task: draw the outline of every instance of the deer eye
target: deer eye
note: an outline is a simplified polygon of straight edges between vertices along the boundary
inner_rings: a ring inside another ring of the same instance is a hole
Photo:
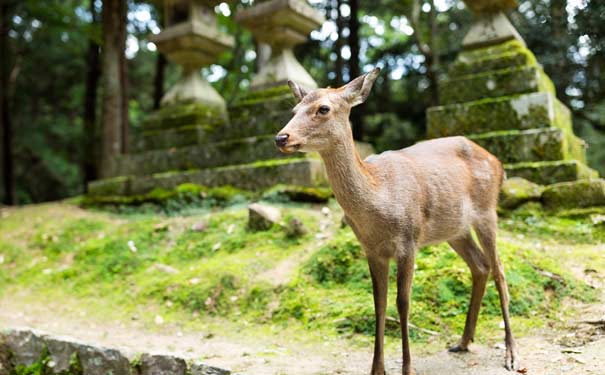
[[[323,115],[327,114],[330,110],[330,107],[329,107],[325,105],[321,105],[318,110],[318,113]]]

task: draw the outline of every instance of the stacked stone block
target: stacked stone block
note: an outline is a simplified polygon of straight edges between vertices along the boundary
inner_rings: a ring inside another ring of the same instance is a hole
[[[439,87],[441,106],[430,108],[427,112],[429,137],[464,135],[476,142],[498,157],[504,164],[508,176],[522,177],[536,183],[545,185],[598,177],[597,172],[586,166],[585,143],[573,134],[571,114],[568,108],[557,99],[553,84],[537,62],[531,51],[518,38],[494,45],[462,51],[451,68],[449,78],[441,83]]]
[[[183,183],[192,183],[208,186],[230,185],[239,188],[253,190],[268,188],[279,183],[304,186],[314,186],[326,184],[323,166],[317,157],[301,154],[284,155],[278,151],[273,142],[274,135],[289,121],[295,100],[288,87],[281,86],[253,92],[229,108],[231,122],[210,107],[197,103],[181,104],[166,107],[151,115],[143,123],[143,130],[134,146],[134,152],[115,159],[111,173],[113,177],[93,182],[88,186],[92,195],[123,195],[144,194],[156,188],[171,189]]]

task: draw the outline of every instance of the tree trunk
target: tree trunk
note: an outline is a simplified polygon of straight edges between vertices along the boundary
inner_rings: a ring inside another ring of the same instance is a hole
[[[130,132],[129,119],[129,93],[128,70],[128,62],[126,58],[124,53],[122,53],[120,63],[120,73],[122,93],[122,109],[121,146],[121,153],[125,154],[129,152],[129,136]],[[125,49],[125,44],[121,50],[124,51]]]
[[[430,54],[426,57],[427,67],[427,76],[430,82],[431,101],[431,105],[435,106],[439,104],[438,77],[438,68],[440,63],[437,44],[438,28],[436,17],[436,9],[434,1],[431,1],[430,20]]]
[[[89,41],[87,60],[87,71],[85,91],[84,114],[83,119],[86,136],[86,143],[84,153],[83,171],[84,173],[84,190],[87,191],[87,183],[98,178],[98,171],[97,158],[98,154],[96,126],[96,114],[97,92],[99,77],[101,73],[100,66],[100,46],[92,37]],[[92,24],[95,25],[99,22],[94,0],[90,0],[90,9],[92,16]]]
[[[103,73],[103,110],[101,150],[101,165],[100,172],[102,177],[110,177],[113,158],[121,153],[123,145],[124,97],[122,80],[123,76],[121,60],[124,54],[125,34],[121,31],[125,26],[126,0],[104,0],[102,13],[103,41],[102,69]]]
[[[156,70],[154,82],[154,100],[153,109],[157,110],[160,108],[161,100],[164,95],[164,82],[165,70],[167,63],[166,57],[161,53],[158,52],[156,63]]]
[[[336,22],[338,38],[335,43],[336,58],[334,67],[335,73],[335,86],[338,87],[342,86],[344,82],[343,79],[344,61],[342,57],[342,49],[344,45],[343,30],[345,26],[345,20],[342,15],[340,10],[343,0],[336,0],[336,4],[337,16]]]
[[[349,79],[351,80],[360,75],[360,67],[359,52],[360,48],[359,33],[360,24],[358,19],[359,15],[359,0],[350,0],[349,4],[350,6],[349,32],[348,43],[350,48],[351,54],[349,61]],[[351,113],[351,118],[353,134],[354,139],[358,140],[362,140],[363,134],[362,112],[361,108],[356,108]]]
[[[10,115],[9,100],[9,70],[10,54],[8,40],[8,34],[10,22],[10,16],[12,5],[7,1],[2,1],[0,5],[0,110],[0,131],[2,142],[2,184],[4,188],[4,192],[3,203],[10,205],[16,204],[16,188],[14,168],[13,141],[13,132]]]

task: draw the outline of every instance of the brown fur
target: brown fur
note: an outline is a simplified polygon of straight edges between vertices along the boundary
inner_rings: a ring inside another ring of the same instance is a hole
[[[338,89],[318,89],[308,94],[292,82],[293,93],[302,101],[294,109],[294,116],[278,135],[288,135],[287,144],[280,149],[284,152],[307,151],[318,151],[325,164],[328,177],[337,200],[345,212],[346,218],[366,252],[372,280],[376,319],[376,329],[372,375],[384,375],[384,353],[383,344],[389,264],[391,258],[397,262],[397,303],[402,331],[403,375],[414,374],[411,364],[408,335],[409,300],[416,252],[421,246],[447,241],[469,266],[472,274],[473,286],[470,305],[462,339],[451,351],[466,351],[473,338],[478,315],[489,272],[493,274],[500,298],[505,329],[506,351],[506,367],[514,371],[520,364],[510,326],[508,308],[509,297],[503,270],[496,249],[497,216],[496,208],[503,175],[501,163],[490,153],[464,137],[451,137],[426,141],[398,151],[388,151],[361,161],[355,148],[348,119],[351,107],[365,101],[380,70],[375,70]],[[474,242],[471,233],[472,228],[476,232],[481,248]],[[322,105],[331,108],[326,115],[317,111]]]

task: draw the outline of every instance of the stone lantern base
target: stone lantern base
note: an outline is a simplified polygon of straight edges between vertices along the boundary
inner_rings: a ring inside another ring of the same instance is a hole
[[[503,163],[508,177],[520,177],[540,185],[553,185],[546,188],[549,202],[556,201],[552,197],[556,192],[561,207],[575,206],[580,207],[605,204],[602,200],[604,183],[598,182],[598,173],[586,165],[586,143],[573,134],[572,119],[569,109],[557,99],[553,83],[538,64],[534,55],[521,40],[515,38],[486,47],[475,47],[460,53],[450,70],[449,78],[439,84],[441,106],[427,109],[427,130],[429,138],[457,135],[465,135],[498,157]],[[585,194],[580,203],[573,195],[575,190],[567,185],[586,186],[586,181],[596,181],[587,184],[596,186],[592,191],[601,192],[589,197]],[[554,208],[553,204],[549,203],[548,208]]]

